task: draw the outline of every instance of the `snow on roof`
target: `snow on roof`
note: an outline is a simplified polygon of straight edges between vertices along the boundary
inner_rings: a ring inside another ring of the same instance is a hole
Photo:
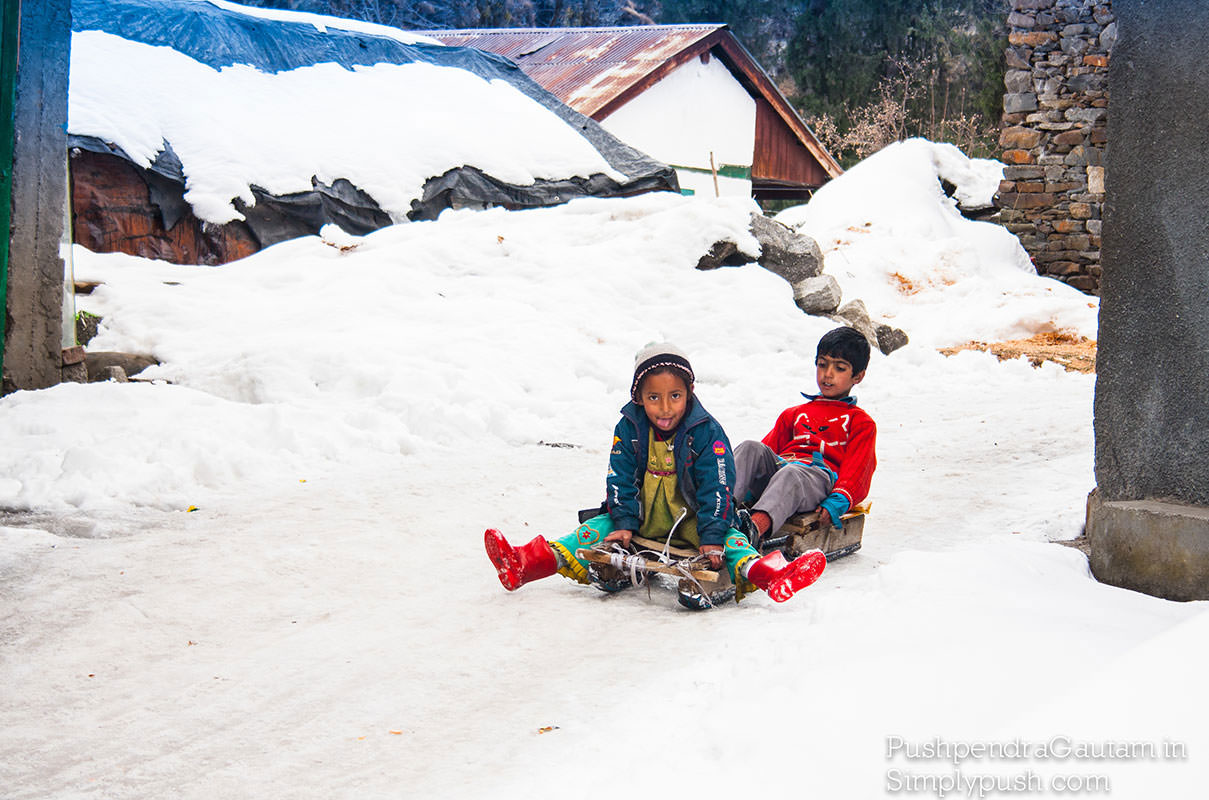
[[[206,0],[211,4],[225,10],[269,20],[291,22],[309,23],[322,33],[332,29],[343,30],[391,38],[406,44],[422,43],[440,45],[438,41],[430,37],[385,25],[312,13],[270,8],[244,6],[224,0]]]
[[[662,168],[562,105],[502,57],[424,42],[406,35],[382,36],[379,26],[350,25],[315,15],[251,13],[230,3],[205,0],[74,0],[68,133],[117,144],[133,162],[146,169],[169,145],[179,158],[190,204],[199,218],[216,224],[243,218],[232,200],[254,204],[253,186],[278,195],[312,190],[312,177],[329,184],[342,177],[369,194],[396,222],[404,219],[428,179],[467,165],[514,186],[600,174],[620,184]]]

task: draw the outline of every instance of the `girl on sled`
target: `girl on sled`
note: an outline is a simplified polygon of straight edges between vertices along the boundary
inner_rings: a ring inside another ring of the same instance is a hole
[[[552,542],[539,535],[525,545],[513,547],[497,529],[485,531],[485,548],[505,589],[510,591],[556,572],[581,583],[589,584],[589,565],[576,556],[576,550],[614,541],[627,549],[633,536],[670,542],[673,546],[698,548],[716,570],[724,563],[736,589],[736,600],[758,587],[779,603],[818,579],[827,562],[821,551],[808,552],[789,563],[779,549],[762,556],[736,527],[738,520],[733,493],[736,466],[728,439],[720,424],[706,411],[694,393],[694,374],[686,355],[675,346],[666,343],[648,345],[636,355],[630,402],[623,407],[614,434],[602,513],[584,522],[573,532]],[[624,588],[624,581],[597,584],[606,591]]]

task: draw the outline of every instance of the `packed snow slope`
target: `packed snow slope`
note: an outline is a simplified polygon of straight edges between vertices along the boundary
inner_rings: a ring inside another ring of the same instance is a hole
[[[1054,280],[1037,280],[1034,267],[1018,239],[999,224],[967,219],[957,210],[958,201],[972,207],[989,205],[1002,177],[1003,165],[997,161],[968,158],[953,145],[913,139],[889,145],[818,190],[809,203],[782,211],[776,219],[816,239],[824,254],[825,272],[839,281],[846,299],[862,298],[872,316],[915,335],[921,328],[929,331],[928,343],[939,346],[961,344],[972,339],[991,341],[1025,338],[1039,332],[1056,330],[1096,338],[1097,304],[1088,298],[1079,308],[1081,294]],[[957,187],[952,198],[944,194],[941,179]]]
[[[691,355],[700,399],[736,441],[763,436],[779,411],[813,388],[814,343],[833,323],[799,313],[786,282],[755,265],[700,273],[694,263],[718,239],[733,238],[754,254],[746,203],[663,196],[577,202],[533,212],[454,212],[354,239],[336,233],[290,241],[221,268],[183,267],[76,251],[77,276],[104,282],[82,305],[106,319],[93,348],[151,352],[162,361],[150,383],[71,385],[3,397],[0,406],[0,643],[0,784],[10,798],[188,798],[605,797],[692,793],[830,797],[941,796],[942,781],[1040,780],[1035,796],[1063,796],[1071,781],[1108,781],[1112,798],[1185,797],[1205,780],[1209,735],[1194,710],[1205,706],[1206,604],[1175,604],[1095,583],[1080,552],[1049,541],[1077,536],[1092,476],[1091,377],[970,352],[945,359],[933,347],[948,337],[995,338],[1004,327],[1083,327],[1088,301],[1022,272],[1019,285],[999,282],[1004,266],[951,258],[969,303],[995,303],[1008,291],[1018,313],[921,317],[910,345],[888,357],[875,355],[857,396],[879,425],[878,466],[863,549],[830,565],[818,583],[782,606],[758,595],[706,613],[686,613],[663,587],[611,596],[555,578],[505,594],[482,551],[482,529],[497,526],[516,541],[563,534],[601,495],[612,427],[628,392],[633,352],[651,340],[672,339]],[[996,744],[1024,748],[1018,759],[972,756],[964,747]],[[893,238],[891,209],[882,210],[868,238]],[[1135,745],[1142,756],[1102,755],[1106,740]],[[920,295],[890,295],[900,316]],[[968,246],[955,232],[946,254]]]

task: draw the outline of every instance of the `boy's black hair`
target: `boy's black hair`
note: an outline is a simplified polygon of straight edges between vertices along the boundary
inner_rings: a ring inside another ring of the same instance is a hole
[[[828,332],[819,340],[816,355],[816,359],[820,356],[827,356],[842,359],[851,363],[854,375],[863,372],[867,367],[870,357],[870,345],[865,336],[852,327],[842,326]]]

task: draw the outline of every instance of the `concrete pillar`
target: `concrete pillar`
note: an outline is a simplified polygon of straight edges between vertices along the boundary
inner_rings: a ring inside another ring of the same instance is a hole
[[[1103,241],[1100,325],[1095,404],[1095,459],[1097,486],[1087,508],[1092,571],[1101,581],[1172,599],[1209,599],[1209,346],[1209,171],[1202,166],[1209,147],[1209,84],[1204,75],[1204,54],[1209,51],[1209,5],[1202,0],[1113,0],[1119,37],[1110,61],[1106,204]]]
[[[3,367],[3,390],[44,388],[60,382],[63,357],[63,321],[64,264],[58,253],[64,227],[67,161],[66,138],[68,73],[70,48],[70,0],[43,0],[21,3],[19,60],[15,104],[15,135],[12,174],[12,204]]]

